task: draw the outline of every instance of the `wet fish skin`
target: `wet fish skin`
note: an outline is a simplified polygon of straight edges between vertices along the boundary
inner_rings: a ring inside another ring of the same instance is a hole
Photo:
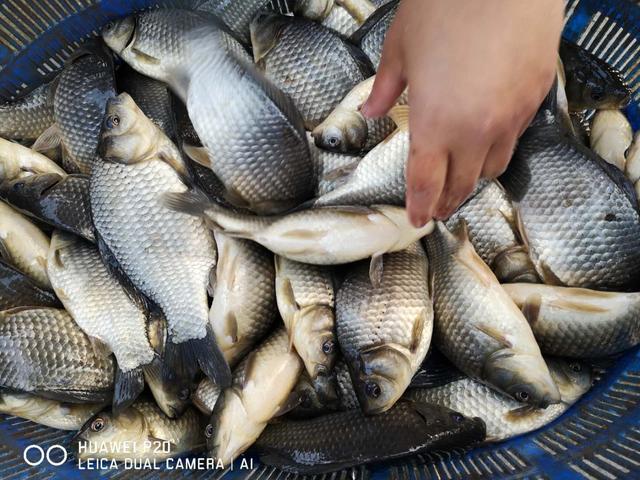
[[[95,403],[72,404],[21,393],[1,393],[0,398],[0,413],[21,417],[52,428],[76,431],[82,427],[87,420],[104,408],[105,404]]]
[[[622,79],[620,73],[611,68],[608,64],[583,48],[563,38],[560,47],[560,55],[562,59],[566,76],[566,90],[570,111],[576,111],[591,108],[606,108],[613,109],[622,108],[628,104],[630,97],[630,91]]]
[[[368,416],[357,410],[335,413],[308,420],[298,421],[287,420],[269,425],[255,444],[262,462],[288,472],[311,474],[326,473],[374,461],[390,460],[435,449],[445,449],[449,447],[469,445],[483,440],[485,435],[485,424],[478,418],[468,418],[453,410],[425,403],[402,401],[389,410],[379,415]],[[340,432],[340,441],[335,441],[336,432]]]
[[[480,381],[525,403],[543,408],[560,401],[559,393],[551,377],[529,325],[519,309],[502,288],[491,271],[474,250],[464,229],[458,230],[454,236],[442,223],[438,223],[433,234],[425,239],[432,275],[432,290],[435,314],[434,340],[441,352],[458,368],[470,377]]]
[[[162,196],[168,192],[184,192],[188,189],[176,169],[182,171],[184,165],[176,148],[157,126],[147,119],[127,94],[122,94],[108,103],[99,161],[94,163],[90,187],[91,209],[95,227],[105,245],[134,286],[159,307],[167,319],[168,325],[164,354],[165,376],[170,376],[172,371],[179,377],[191,379],[199,366],[209,376],[224,384],[230,380],[229,368],[215,343],[208,321],[207,287],[210,273],[216,262],[216,252],[213,237],[202,220],[167,209],[162,202]]]
[[[294,14],[303,16],[311,20],[318,21],[320,22],[326,18],[336,6],[335,0],[299,0],[294,5]]]
[[[38,286],[31,278],[0,259],[0,311],[24,306],[61,307],[59,300],[53,293]]]
[[[30,174],[47,173],[55,173],[61,176],[67,176],[66,172],[55,163],[47,157],[31,149],[0,137],[0,181],[12,180],[22,176],[25,172]]]
[[[55,173],[43,173],[0,183],[0,198],[22,213],[62,230],[68,231],[95,243],[94,229],[90,211],[89,186],[89,176],[78,174],[62,177]]]
[[[625,155],[633,140],[633,131],[631,126],[623,113],[617,110],[599,110],[595,115],[591,124],[591,134],[590,139],[591,149],[604,160],[615,166],[622,171],[625,171],[625,166],[626,160]]]
[[[347,43],[343,38],[321,25],[307,19],[279,15],[275,13],[263,13],[255,17],[251,24],[251,34],[254,57],[256,63],[269,79],[291,98],[302,115],[306,129],[312,131],[340,102],[351,89],[374,73],[365,55],[358,48]]]
[[[42,132],[43,132],[54,123],[53,106],[53,99],[50,90],[51,84],[44,84],[35,89],[26,96],[15,101],[0,104],[0,137],[13,140],[32,141],[38,138]]]
[[[204,447],[205,441],[201,426],[202,416],[193,408],[187,409],[183,415],[176,419],[169,419],[154,402],[140,400],[116,416],[109,410],[104,410],[88,420],[72,441],[72,447],[78,460],[85,460],[89,458],[102,458],[117,460],[135,459],[140,460],[161,460],[187,453],[196,453]],[[168,453],[163,447],[166,441],[170,447]],[[123,444],[131,445],[131,449],[122,449]],[[87,447],[80,450],[82,443]]]
[[[399,0],[393,0],[380,7],[361,25],[357,31],[352,34],[349,40],[353,43],[361,48],[368,57],[377,72],[382,54],[383,44],[387,33],[395,17],[399,4]]]
[[[524,284],[508,284],[502,286],[527,317],[537,341],[542,351],[549,354],[575,358],[590,358],[606,356],[621,352],[640,343],[640,293],[625,293],[603,292],[586,289]]]
[[[629,179],[632,183],[636,184],[640,178],[640,133],[636,132],[633,142],[629,148],[626,155],[625,173]]]
[[[523,404],[492,389],[468,377],[456,380],[439,387],[426,389],[411,389],[404,396],[411,400],[439,405],[458,411],[467,417],[479,417],[485,421],[487,434],[486,440],[493,442],[500,441],[538,429],[559,417],[591,387],[592,375],[588,365],[578,362],[546,358],[552,376],[561,393],[561,402],[542,409],[523,407]]]
[[[405,250],[383,256],[383,276],[378,286],[371,285],[368,262],[361,262],[350,269],[336,295],[336,327],[340,347],[348,365],[361,408],[366,414],[378,414],[391,408],[404,392],[426,355],[430,345],[433,327],[433,306],[428,290],[428,261],[422,246],[418,242]]]
[[[250,44],[250,21],[261,11],[271,11],[271,0],[205,0],[196,7],[197,10],[212,13],[222,20],[239,40],[246,44]]]
[[[211,416],[215,408],[217,400],[220,396],[222,389],[208,378],[204,378],[199,383],[191,398],[194,405],[205,415]]]
[[[331,191],[339,184],[341,179],[353,171],[362,158],[358,155],[344,154],[327,151],[317,147],[314,143],[310,133],[308,134],[309,140],[309,146],[315,171],[315,176],[317,180],[317,185],[315,191],[315,196],[319,197]]]
[[[109,402],[113,394],[113,384],[115,363],[112,356],[106,356],[104,351],[98,350],[86,335],[75,323],[70,315],[64,310],[44,307],[24,307],[0,312],[0,385],[4,388],[13,391],[30,393],[54,400],[76,403],[95,402]]]
[[[183,194],[165,196],[164,202],[169,208],[194,215],[205,217],[212,228],[221,231],[230,236],[249,239],[261,244],[276,254],[298,262],[320,265],[343,264],[403,249],[433,230],[433,221],[418,229],[410,225],[404,208],[389,206],[355,207],[331,207],[297,211],[287,215],[260,217],[233,212],[211,202],[199,194]]]
[[[275,285],[275,273],[272,254],[261,246],[251,241],[229,237],[220,232],[214,232],[218,253],[213,299],[209,314],[209,318],[217,343],[229,365],[233,367],[268,333],[276,318],[277,311]]]
[[[555,90],[551,91],[531,125],[520,139],[507,171],[499,179],[516,205],[519,232],[527,247],[536,270],[545,283],[549,284],[617,291],[631,288],[640,276],[640,215],[633,187],[619,170],[609,165],[594,153],[561,130],[555,118]]]
[[[106,42],[128,63],[139,72],[167,83],[185,105],[206,154],[198,161],[212,170],[225,185],[227,199],[236,206],[267,214],[283,212],[310,198],[314,186],[313,169],[301,117],[291,100],[254,68],[246,54],[238,53],[242,48],[225,30],[219,21],[202,13],[168,9],[149,12],[119,21],[103,33]],[[214,77],[219,81],[211,82]]]

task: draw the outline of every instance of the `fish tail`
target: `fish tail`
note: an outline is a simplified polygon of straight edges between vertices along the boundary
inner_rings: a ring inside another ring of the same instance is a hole
[[[205,195],[198,191],[194,190],[190,191],[177,193],[168,193],[164,194],[164,203],[166,207],[172,210],[195,216],[204,216],[207,209],[211,207],[212,203]]]
[[[117,367],[115,378],[115,384],[113,400],[113,412],[116,414],[124,410],[134,402],[143,390],[145,385],[143,371],[141,367],[139,367],[125,372]]]

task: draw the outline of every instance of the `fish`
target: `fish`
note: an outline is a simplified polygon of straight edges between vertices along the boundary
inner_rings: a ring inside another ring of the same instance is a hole
[[[145,400],[140,400],[119,414],[114,414],[108,410],[101,411],[87,421],[70,442],[76,458],[80,461],[97,458],[120,461],[145,460],[162,460],[188,453],[197,453],[203,449],[205,441],[201,425],[202,421],[201,415],[193,408],[187,409],[183,415],[176,419],[169,419],[155,403]],[[130,446],[123,449],[123,445]]]
[[[100,132],[107,101],[116,95],[112,56],[101,42],[93,41],[83,45],[76,50],[56,79],[54,98],[54,113],[55,123],[36,140],[33,148],[42,151],[61,145],[66,168],[72,173],[90,174],[100,138]]]
[[[283,16],[276,13],[260,13],[251,23],[251,36],[254,60],[267,77],[286,94],[290,96],[302,116],[306,130],[313,130],[340,102],[356,85],[374,74],[373,70],[368,59],[360,49],[350,44],[339,35],[317,23],[300,17]]]
[[[220,18],[231,31],[236,38],[245,44],[250,44],[250,24],[252,19],[261,11],[271,11],[273,3],[269,0],[205,0],[196,7],[196,10],[201,11],[208,12]]]
[[[3,392],[0,396],[0,413],[11,415],[30,420],[36,423],[57,429],[76,431],[82,427],[87,420],[103,409],[105,405],[100,403],[92,403],[74,404],[43,398],[28,394]]]
[[[198,216],[205,217],[211,227],[230,236],[252,240],[264,246],[277,255],[299,262],[320,265],[344,264],[371,257],[380,258],[382,254],[402,250],[434,229],[432,221],[419,228],[415,228],[409,223],[406,211],[402,208],[387,205],[366,207],[346,206],[299,210],[286,215],[260,217],[231,211],[209,201],[197,192],[186,193],[165,195],[164,201],[168,208]]]
[[[351,376],[348,366],[344,358],[340,357],[336,362],[334,369],[334,373],[337,397],[338,399],[338,410],[349,410],[360,409],[360,403]]]
[[[51,84],[47,83],[40,86],[35,89],[27,95],[14,101],[0,103],[0,135],[3,139],[16,140],[30,142],[34,141],[48,128],[54,123],[53,102],[53,97],[51,93]]]
[[[626,160],[625,155],[633,140],[633,131],[631,126],[623,113],[618,110],[599,110],[595,115],[591,124],[591,132],[590,141],[591,149],[604,160],[615,166],[624,173]]]
[[[314,383],[309,376],[306,371],[303,371],[298,380],[292,394],[298,398],[298,404],[285,414],[287,419],[303,419],[316,417],[337,410],[335,405],[337,398],[334,384],[328,383],[332,397],[330,399],[322,395],[319,395]]]
[[[94,344],[65,310],[45,307],[20,307],[0,312],[0,388],[5,391],[29,393],[53,400],[75,403],[110,403],[113,394],[115,366],[113,357],[102,350],[96,349]]]
[[[202,379],[193,393],[191,399],[194,405],[204,414],[208,416],[211,416],[215,408],[218,399],[223,390],[208,378]]]
[[[385,255],[382,260],[384,268],[378,285],[373,286],[370,280],[369,265],[363,261],[351,267],[336,294],[336,327],[339,344],[348,366],[361,408],[367,414],[379,414],[391,408],[402,395],[424,359],[430,346],[434,322],[432,301],[428,289],[428,260],[420,243],[415,243],[405,250]]]
[[[70,232],[82,237],[91,242],[95,242],[94,229],[90,210],[89,187],[89,176],[80,174],[61,176],[56,173],[43,173],[0,183],[0,198],[17,210],[30,217],[59,229]]]
[[[317,147],[330,151],[345,153],[352,153],[367,152],[382,142],[397,129],[396,124],[390,115],[374,118],[365,118],[359,110],[370,95],[375,79],[375,75],[356,85],[326,117],[313,129],[312,134]],[[405,89],[395,105],[406,105],[408,100],[408,94]]]
[[[57,297],[51,292],[42,288],[31,279],[31,278],[4,261],[0,259],[0,311],[14,308],[27,306],[60,307],[62,306]]]
[[[271,419],[288,408],[287,402],[303,369],[303,364],[296,352],[290,349],[288,336],[283,327],[276,330],[235,368],[233,385],[223,391],[216,403],[214,411],[205,429],[208,455],[227,466],[251,445],[265,428]]]
[[[626,154],[625,171],[626,176],[632,183],[637,184],[638,180],[640,180],[640,133],[636,132],[633,141]]]
[[[51,290],[51,285],[47,273],[47,259],[50,243],[50,238],[30,220],[0,200],[0,257],[30,277],[38,286],[47,290]]]
[[[312,206],[317,207],[322,207],[344,205],[374,205],[379,204],[403,206],[405,201],[406,187],[405,169],[409,154],[409,143],[408,106],[399,106],[392,109],[391,116],[399,126],[386,140],[379,144],[366,154],[351,173],[340,181],[336,188],[313,201]]]
[[[360,47],[370,60],[377,72],[380,63],[384,41],[387,33],[395,17],[399,4],[399,0],[392,0],[379,8],[371,15],[364,22],[349,38],[350,42]]]
[[[326,267],[306,264],[275,256],[275,280],[277,305],[290,339],[290,344],[300,356],[305,366],[306,372],[321,395],[328,396],[330,378],[339,348],[335,333],[335,300],[332,271]]]
[[[323,474],[366,463],[392,460],[433,450],[444,450],[448,448],[467,446],[482,441],[485,436],[485,424],[480,418],[468,418],[453,410],[422,402],[401,401],[391,409],[379,415],[369,416],[358,410],[334,413],[307,420],[287,420],[269,425],[258,439],[256,445],[261,462],[288,472],[304,474]],[[336,442],[336,434],[340,440]]]
[[[354,154],[344,154],[328,151],[317,147],[313,141],[313,137],[308,132],[309,142],[309,146],[314,166],[315,174],[317,181],[315,192],[315,197],[321,196],[336,188],[342,177],[346,176],[353,171],[361,160],[361,156]]]
[[[149,342],[146,329],[147,315],[139,300],[136,304],[103,262],[97,247],[71,234],[57,231],[53,233],[47,263],[47,271],[55,292],[80,328],[93,340],[105,345],[108,350],[114,354],[118,367],[116,374],[113,406],[115,412],[124,409],[132,403],[144,389],[144,378],[142,368],[154,359],[154,351]]]
[[[457,229],[461,222],[465,222],[469,233],[469,239],[476,252],[485,263],[493,270],[499,280],[504,283],[516,281],[537,282],[537,274],[526,249],[517,236],[516,217],[510,199],[499,183],[486,179],[482,179],[478,183],[469,198],[446,220],[445,224],[449,230]]]
[[[0,181],[4,181],[16,179],[26,173],[31,174],[50,173],[54,173],[64,177],[68,174],[54,162],[47,157],[29,148],[17,143],[1,138],[0,139]]]
[[[625,107],[630,101],[631,93],[619,72],[614,69],[608,64],[581,46],[563,38],[561,42],[559,51],[564,67],[566,79],[566,92],[571,112],[586,109],[617,109]]]
[[[93,165],[90,186],[91,211],[103,257],[112,258],[117,266],[136,288],[158,306],[167,319],[167,338],[164,351],[164,376],[192,378],[199,366],[208,376],[223,385],[229,383],[231,377],[229,367],[215,341],[208,320],[208,308],[207,289],[210,272],[216,263],[216,249],[213,235],[207,229],[203,220],[167,209],[162,202],[162,196],[168,192],[186,192],[188,187],[183,180],[187,174],[179,152],[175,146],[152,121],[147,119],[128,94],[124,93],[108,101],[98,160]]]
[[[337,7],[335,0],[299,0],[293,6],[295,15],[299,15],[315,21],[321,22],[330,14],[333,9]]]
[[[640,343],[640,293],[602,292],[588,289],[526,284],[507,284],[502,287],[523,312],[530,324],[541,350],[547,354],[575,358],[591,358],[608,356],[619,353]]]
[[[606,290],[623,290],[634,287],[640,277],[640,217],[636,196],[630,183],[618,169],[611,166],[560,128],[556,118],[555,89],[552,89],[533,121],[521,138],[506,172],[499,179],[514,203],[519,234],[527,248],[537,272],[546,284]]]
[[[466,375],[514,398],[520,402],[542,408],[560,401],[558,389],[553,381],[527,320],[499,283],[494,274],[475,252],[464,227],[451,234],[441,222],[437,222],[434,232],[425,239],[431,270],[430,288],[434,301],[435,318],[434,341],[443,354]]]
[[[559,417],[585,393],[590,389],[593,378],[591,370],[587,364],[576,361],[546,358],[552,378],[560,390],[561,402],[542,409],[525,406],[513,399],[500,393],[481,383],[467,377],[455,380],[440,387],[423,389],[411,389],[404,396],[410,400],[438,405],[455,410],[468,417],[479,417],[486,423],[486,442],[497,442],[539,429]]]
[[[261,246],[251,241],[230,237],[220,232],[214,232],[218,253],[218,259],[215,276],[211,283],[213,301],[209,313],[209,320],[217,343],[229,365],[233,367],[248,353],[257,342],[264,338],[271,328],[277,316],[275,280],[275,272],[272,254]]]
[[[314,188],[313,167],[301,117],[292,101],[253,66],[249,56],[237,53],[242,48],[225,30],[218,20],[200,12],[159,9],[107,25],[102,35],[108,45],[131,66],[139,72],[166,83],[186,106],[191,121],[204,148],[188,155],[213,171],[224,185],[226,198],[235,206],[249,209],[257,213],[274,214],[291,209],[309,198]]]

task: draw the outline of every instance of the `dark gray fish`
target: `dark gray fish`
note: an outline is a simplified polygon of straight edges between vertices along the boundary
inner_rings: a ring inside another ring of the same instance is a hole
[[[54,123],[53,100],[50,89],[50,84],[45,84],[34,90],[26,96],[13,102],[4,103],[0,104],[0,137],[13,140],[32,141],[36,139],[48,128]]]
[[[54,173],[33,175],[0,184],[0,197],[15,208],[30,216],[55,227],[81,236],[90,241],[95,242],[93,223],[91,219],[89,193],[89,175],[76,174],[63,177]]]
[[[0,259],[0,311],[10,309],[17,307],[31,306],[36,307],[40,306],[45,307],[61,307],[60,302],[52,292],[45,290],[40,287],[27,276],[7,263]]]
[[[399,4],[399,0],[394,0],[377,9],[349,39],[352,43],[360,47],[367,56],[376,70],[378,69],[382,53],[383,44],[388,30],[394,20]]]
[[[291,472],[310,474],[326,473],[370,462],[389,460],[437,449],[466,446],[483,440],[485,436],[485,424],[480,418],[468,418],[450,409],[420,402],[402,401],[389,410],[379,415],[366,416],[359,410],[334,413],[309,420],[299,421],[286,420],[269,425],[257,440],[256,445],[263,463]]]
[[[237,38],[246,44],[250,44],[250,25],[251,21],[259,11],[271,10],[272,0],[204,0],[197,5],[196,10],[212,13],[223,21],[226,26],[230,29]]]

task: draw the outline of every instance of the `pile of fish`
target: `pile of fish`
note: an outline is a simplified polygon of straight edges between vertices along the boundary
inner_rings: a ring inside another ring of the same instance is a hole
[[[263,9],[269,1],[204,2],[201,10],[158,9],[106,24],[100,39],[82,44],[53,82],[0,109],[0,411],[58,428],[78,431],[73,445],[105,443],[97,452],[78,451],[78,457],[157,459],[202,450],[227,465],[252,446],[263,462],[292,472],[321,473],[386,459],[504,439],[537,429],[560,416],[590,388],[593,379],[588,359],[615,355],[640,343],[640,141],[621,111],[631,95],[617,73],[577,45],[563,40],[558,81],[521,139],[507,172],[497,180],[484,180],[450,219],[413,228],[404,209],[406,163],[409,149],[408,108],[405,94],[385,118],[365,119],[358,110],[371,90],[384,38],[399,2],[307,0],[298,2],[292,16]],[[137,446],[124,457],[117,445],[125,440]],[[168,442],[170,450],[151,447],[154,441]]]

